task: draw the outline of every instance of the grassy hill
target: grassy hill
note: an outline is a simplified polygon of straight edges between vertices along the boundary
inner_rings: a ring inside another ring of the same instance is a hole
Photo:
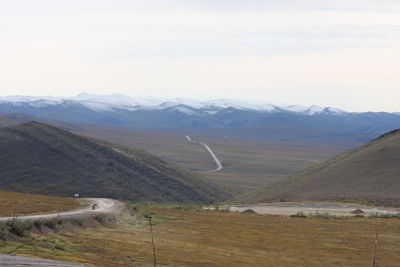
[[[62,211],[67,211],[72,210],[80,206],[80,202],[72,198],[66,198],[50,196],[31,194],[27,194],[14,192],[4,191],[0,191],[0,216],[5,217],[20,216],[37,214],[56,213]]]
[[[385,134],[358,148],[341,154],[329,160],[305,169],[285,178],[281,179],[274,183],[262,189],[240,196],[236,202],[248,202],[286,201],[299,200],[323,200],[360,201],[371,202],[376,204],[393,205],[400,206],[400,129]]]
[[[241,267],[245,266],[314,267],[356,267],[372,265],[375,230],[379,228],[378,258],[379,266],[399,267],[400,220],[395,218],[357,218],[337,219],[293,218],[286,216],[263,216],[231,212],[196,210],[172,207],[145,206],[139,208],[140,213],[134,217],[127,216],[119,217],[119,225],[99,225],[95,228],[84,221],[84,227],[61,229],[54,233],[39,238],[33,232],[34,244],[22,247],[16,254],[35,257],[66,261],[107,267],[112,266],[153,266],[153,255],[148,222],[141,216],[152,213],[154,225],[153,230],[155,237],[156,253],[158,266],[169,267],[211,267],[218,266]],[[0,240],[0,253],[6,253],[22,243],[18,240],[6,243]]]
[[[124,148],[76,135],[64,130],[38,122],[30,122],[7,128],[0,129],[0,189],[29,193],[35,193],[59,196],[71,196],[75,193],[79,193],[84,197],[106,197],[124,199],[140,202],[146,201],[163,202],[192,202],[207,203],[221,201],[231,195],[208,181],[201,179],[143,151]]]

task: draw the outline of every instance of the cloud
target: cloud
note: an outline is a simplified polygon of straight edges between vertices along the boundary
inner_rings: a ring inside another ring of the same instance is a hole
[[[326,1],[318,0],[290,1],[232,0],[228,1],[192,0],[120,1],[90,0],[52,1],[48,0],[26,1],[0,1],[0,93],[5,94],[21,93],[26,94],[56,94],[69,95],[85,91],[96,93],[113,93],[166,95],[171,94],[188,97],[223,97],[228,89],[236,98],[247,97],[250,93],[256,98],[271,99],[275,102],[284,102],[288,99],[295,104],[303,104],[311,99],[314,104],[327,104],[340,107],[346,106],[345,92],[358,96],[362,87],[370,95],[380,96],[383,89],[389,96],[377,106],[372,97],[365,97],[366,104],[358,103],[358,108],[369,106],[376,108],[391,110],[396,108],[392,100],[397,93],[400,83],[396,70],[399,61],[400,29],[399,5],[397,1],[350,0]]]

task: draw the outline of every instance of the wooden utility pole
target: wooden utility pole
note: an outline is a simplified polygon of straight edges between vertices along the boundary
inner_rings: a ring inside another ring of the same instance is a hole
[[[378,231],[376,231],[374,248],[374,254],[373,263],[372,267],[379,267],[379,266],[377,262],[377,254],[378,238]]]
[[[155,245],[153,233],[152,226],[152,220],[151,222],[152,217],[148,215],[146,215],[145,218],[147,218],[149,220],[149,224],[151,236],[153,251],[153,266],[155,267],[157,266],[156,261],[156,256]]]

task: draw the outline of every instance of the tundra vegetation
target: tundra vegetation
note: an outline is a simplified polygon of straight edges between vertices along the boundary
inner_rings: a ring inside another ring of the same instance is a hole
[[[343,219],[322,216],[301,218],[278,216],[266,216],[251,214],[203,210],[197,206],[149,205],[130,206],[120,216],[88,219],[78,227],[64,226],[41,237],[39,232],[31,232],[31,238],[35,241],[19,250],[15,254],[91,264],[98,266],[150,266],[152,262],[152,249],[148,223],[146,215],[152,216],[158,266],[347,266],[368,266],[372,263],[375,235],[375,231],[379,232],[378,261],[381,266],[399,266],[398,257],[400,250],[400,218],[383,218],[355,217]],[[11,242],[1,241],[0,253],[9,251],[20,244],[27,237],[20,237]]]
[[[241,203],[256,203],[274,201],[298,201],[307,200],[352,201],[361,202],[371,204],[389,206],[400,206],[400,185],[399,181],[400,173],[400,129],[385,134],[361,146],[338,155],[326,161],[319,163],[278,180],[266,186],[254,191],[239,196],[236,202]]]
[[[76,200],[71,198],[67,198],[32,194],[27,194],[14,192],[4,191],[0,191],[0,217],[10,217],[19,216],[40,214],[47,213],[57,213],[63,211],[71,210],[79,207],[83,204]]]

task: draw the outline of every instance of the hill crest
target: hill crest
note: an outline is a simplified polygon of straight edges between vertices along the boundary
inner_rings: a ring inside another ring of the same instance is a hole
[[[341,154],[327,161],[312,166],[280,180],[266,187],[239,197],[236,202],[248,202],[246,203],[277,201],[320,200],[349,201],[369,202],[369,203],[400,206],[400,129],[396,129],[381,136],[360,147]]]
[[[38,122],[30,122],[11,127],[0,129],[0,188],[20,192],[46,194],[60,196],[72,196],[75,192],[87,197],[104,197],[124,199],[135,201],[174,202],[195,202],[208,203],[221,200],[231,195],[215,185],[167,163],[162,160],[143,151],[128,149],[123,153],[111,144],[76,135],[70,132]]]

